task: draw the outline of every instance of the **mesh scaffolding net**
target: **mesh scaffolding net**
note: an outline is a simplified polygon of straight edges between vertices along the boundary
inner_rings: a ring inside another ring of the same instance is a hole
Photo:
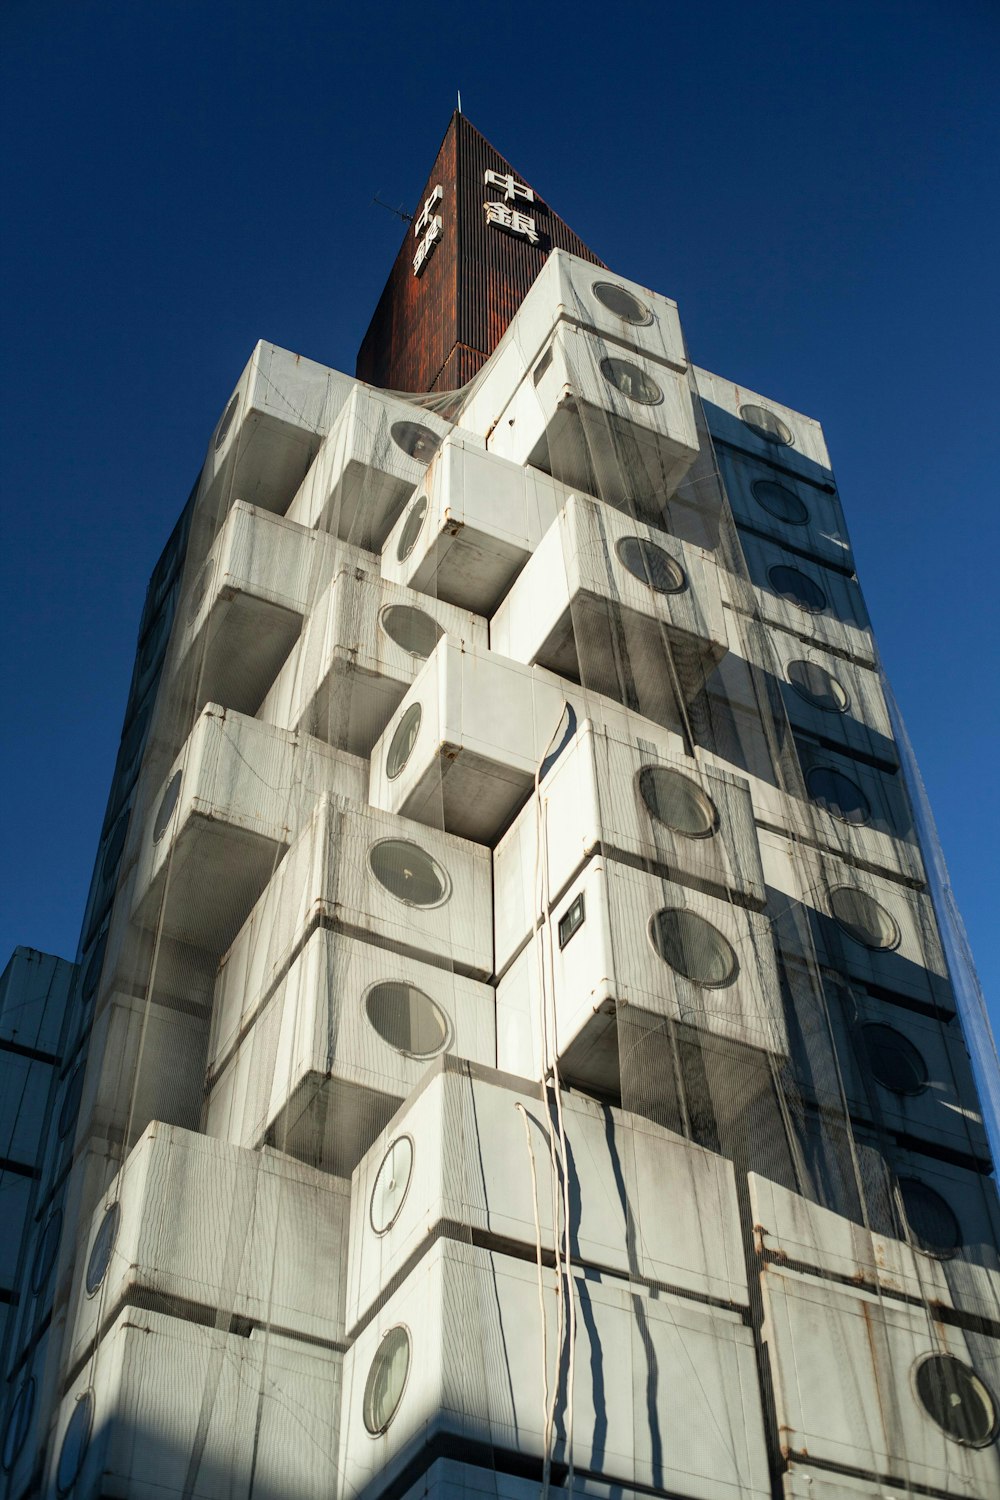
[[[996,1053],[908,746],[879,663],[817,424],[691,366],[673,304],[565,255],[554,257],[474,383],[432,398],[380,391],[262,344],[214,431],[203,471],[150,587],[122,741],[88,908],[5,1361],[8,1493],[281,1497],[421,1493],[443,1484],[508,1496],[627,1488],[693,1497],[917,1493],[987,1497],[1000,1485],[1000,1223],[988,1141],[996,1132]]]

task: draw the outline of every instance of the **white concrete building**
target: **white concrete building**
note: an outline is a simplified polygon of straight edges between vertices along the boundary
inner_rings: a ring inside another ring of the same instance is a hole
[[[404,398],[262,343],[220,415],[198,483],[150,583],[123,737],[75,968],[18,951],[0,1003],[4,1495],[129,1500],[583,1495],[759,1500],[925,1495],[990,1500],[1000,1491],[1000,1207],[969,1051],[971,1021],[935,900],[824,437],[817,421],[690,363],[676,303],[565,247],[570,232],[463,120],[449,129],[465,154],[451,177],[436,163],[418,220],[386,291],[449,274],[465,188],[488,200],[478,228],[482,271],[531,288],[495,331],[478,373],[451,392]],[[437,304],[409,330],[445,380],[464,367],[452,347],[432,348]]]

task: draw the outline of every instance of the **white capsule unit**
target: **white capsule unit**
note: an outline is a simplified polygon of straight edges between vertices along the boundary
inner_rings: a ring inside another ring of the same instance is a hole
[[[963,1209],[971,1242],[948,1254],[923,1249],[907,1226],[907,1238],[895,1237],[849,1219],[756,1174],[748,1175],[756,1248],[764,1256],[871,1290],[953,1309],[996,1322],[1000,1314],[1000,1210],[994,1182],[934,1163],[930,1181],[903,1176],[901,1182],[917,1217],[915,1190],[907,1185],[915,1179],[940,1190],[942,1177],[951,1179],[946,1189]],[[924,1170],[922,1159],[914,1158],[918,1165],[911,1170]]]
[[[406,502],[424,476],[428,464],[451,429],[451,424],[421,406],[404,402],[357,381],[290,507],[288,518],[305,526],[318,528],[365,549],[378,552]],[[467,441],[477,444],[476,436],[467,434]]]
[[[747,1295],[733,1168],[729,1162],[648,1121],[576,1094],[550,1095],[545,1103],[522,1080],[446,1057],[432,1068],[354,1171],[348,1278],[348,1331],[367,1315],[400,1271],[442,1231],[458,1239],[490,1237],[498,1246],[517,1245],[524,1256],[535,1254],[535,1214],[544,1252],[554,1253],[553,1204],[569,1188],[573,1261],[633,1282],[652,1282],[675,1291],[745,1307]],[[662,1214],[658,1204],[684,1201],[690,1209],[681,1215]],[[567,1177],[561,1166],[560,1115],[566,1139]]]
[[[542,1076],[541,1034],[549,1057],[558,1056],[563,1078],[614,1096],[620,1084],[618,1034],[621,1021],[665,1027],[670,1021],[777,1056],[787,1055],[787,1035],[769,926],[765,916],[611,859],[593,858],[555,905],[549,919],[504,973],[497,986],[498,1066],[526,1078]]]
[[[874,994],[936,1007],[948,1015],[954,1012],[955,1001],[931,899],[926,892],[763,829],[758,837],[768,889],[768,904],[776,944],[787,957],[807,963],[814,957],[826,969],[871,988]]]
[[[698,367],[693,368],[694,379],[703,404],[706,421],[713,438],[771,465],[805,476],[817,483],[833,484],[829,453],[819,421]]]
[[[519,307],[505,337],[518,346],[530,364],[559,324],[570,324],[602,340],[613,354],[618,346],[641,354],[645,358],[686,372],[688,363],[676,301],[561,249],[554,248]]]
[[[734,609],[758,616],[768,627],[775,627],[870,668],[876,664],[874,641],[865,604],[856,579],[850,574],[813,560],[773,539],[744,531],[739,538],[747,575],[721,574],[726,600]]]
[[[926,1310],[768,1264],[762,1277],[765,1317],[764,1330],[777,1418],[785,1455],[863,1474],[875,1474],[951,1496],[990,1496],[1000,1483],[1000,1454],[996,1441],[1000,1426],[1000,1340],[934,1320]]]
[[[131,1306],[121,1313],[68,1389],[57,1414],[48,1461],[45,1495],[50,1500],[73,1493],[74,1500],[93,1500],[111,1493],[125,1500],[166,1500],[193,1494],[213,1500],[251,1493],[262,1500],[324,1500],[337,1495],[336,1465],[343,1353],[256,1329],[248,1337]]]
[[[540,783],[538,800],[532,797],[494,850],[495,964],[500,975],[534,926],[544,907],[538,883],[542,857],[538,838],[541,830],[549,903],[556,901],[591,856],[599,853],[637,865],[653,867],[672,878],[734,894],[757,906],[764,905],[765,889],[748,782],[708,761],[685,756],[679,737],[671,744],[661,732],[656,746],[586,720],[580,723]]]
[[[403,1500],[539,1500],[539,1479],[520,1476],[487,1466],[480,1466],[454,1459],[435,1459],[409,1490],[404,1492]],[[574,1472],[573,1494],[588,1496],[592,1500],[639,1500],[639,1493]],[[566,1488],[551,1484],[549,1492],[555,1500],[565,1500],[569,1493]]]
[[[209,1078],[205,1120],[208,1133],[250,1147],[267,1142],[326,1171],[348,1175],[433,1061],[445,1051],[491,1066],[495,1058],[495,1008],[492,988],[446,970],[319,926],[309,936],[275,988],[259,1007],[240,1012],[238,991],[221,994]]]
[[[803,778],[805,799],[801,805],[809,821],[808,836],[847,862],[877,873],[886,873],[914,887],[924,888],[926,877],[914,816],[904,779],[899,772],[877,768],[802,737],[796,737],[796,747]]]
[[[208,502],[220,513],[236,498],[272,512],[283,514],[304,478],[327,430],[355,384],[349,377],[261,340],[224,408],[210,441],[201,480]]]
[[[859,1478],[816,1469],[809,1464],[791,1463],[782,1478],[782,1500],[920,1500],[916,1492],[868,1478]]]
[[[75,1367],[124,1304],[169,1307],[173,1316],[202,1322],[209,1313],[282,1334],[328,1344],[343,1342],[349,1183],[268,1150],[252,1152],[206,1136],[154,1122],[139,1139],[87,1226],[70,1317],[69,1364]]]
[[[236,501],[206,559],[195,572],[182,602],[181,631],[178,649],[178,670],[190,672],[195,688],[195,707],[212,702],[250,714],[255,713],[299,636],[303,619],[321,590],[347,562],[361,562],[368,554],[340,543],[325,533],[314,531]]]
[[[483,648],[471,648],[451,638],[442,640],[405,696],[372,753],[369,794],[372,804],[492,846],[509,826],[551,756],[555,756],[576,721],[576,709],[567,707],[565,687],[557,678]],[[570,693],[579,702],[583,695]]]
[[[513,329],[474,389],[467,412],[459,413],[459,420],[482,431],[487,412],[491,414],[486,446],[503,457],[539,468],[574,489],[601,496],[613,505],[654,496],[665,498],[681,483],[694,461],[699,446],[688,376],[647,356],[615,346],[588,330],[559,322],[539,356],[525,356],[512,341]]]
[[[802,475],[787,473],[723,443],[718,446],[719,463],[728,498],[738,526],[763,534],[832,566],[850,572],[854,570],[853,554],[840,501],[833,483],[821,476],[811,483]]]
[[[443,634],[485,649],[489,630],[485,619],[381,579],[376,571],[353,568],[341,572],[316,603],[300,638],[259,711],[262,720],[306,732],[356,754],[367,757],[401,699]]]
[[[499,1454],[540,1466],[544,1447],[543,1324],[554,1331],[557,1319],[553,1274],[544,1271],[543,1318],[534,1264],[439,1239],[359,1336],[345,1358],[340,1462],[346,1494],[389,1483],[440,1445],[461,1445],[462,1456],[494,1465]],[[770,1495],[751,1331],[735,1312],[577,1276],[571,1281],[576,1320],[573,1444],[574,1465],[590,1480],[642,1485],[699,1500]],[[558,1464],[566,1459],[562,1420],[557,1422],[552,1455]],[[551,1388],[557,1366],[555,1337],[548,1339],[546,1373]],[[685,1392],[685,1420],[677,1421],[677,1391]]]
[[[700,690],[702,683],[729,648],[717,567],[711,555],[584,496],[571,497],[490,622],[490,647],[515,660],[543,666],[598,693],[623,702],[647,718],[674,728],[679,724],[682,706]]]
[[[271,990],[314,927],[322,925],[383,948],[481,980],[491,977],[493,964],[491,870],[488,849],[345,799],[325,798],[274,875],[220,964],[216,1003],[222,984],[248,1009],[257,1005]]]
[[[554,520],[570,491],[546,474],[471,445],[465,431],[447,436],[382,548],[381,565],[383,578],[480,614],[489,614],[496,608]]]
[[[185,746],[153,800],[143,833],[131,917],[145,928],[157,927],[171,937],[221,955],[238,931],[299,828],[306,823],[323,794],[365,797],[365,763],[307,736],[298,736],[210,704],[198,718]]]

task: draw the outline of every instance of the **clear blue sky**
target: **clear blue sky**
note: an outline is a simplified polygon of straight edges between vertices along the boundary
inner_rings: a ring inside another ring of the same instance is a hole
[[[3,456],[4,883],[0,960],[18,942],[72,955],[117,744],[145,581],[195,476],[212,426],[258,336],[348,371],[401,237],[401,223],[370,203],[373,193],[413,206],[461,87],[465,112],[611,267],[677,297],[696,360],[822,419],[828,436],[880,645],[916,746],[987,993],[1000,996],[997,626],[997,492],[1000,10],[993,0],[812,0],[632,5],[344,4],[210,0],[139,4],[5,0],[0,10],[3,56]]]

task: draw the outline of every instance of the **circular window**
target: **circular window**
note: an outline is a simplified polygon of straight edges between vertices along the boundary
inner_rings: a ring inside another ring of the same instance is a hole
[[[33,1415],[36,1392],[35,1379],[31,1377],[21,1385],[9,1415],[4,1433],[2,1455],[2,1464],[5,1471],[10,1471],[27,1438]]]
[[[375,1234],[381,1235],[387,1232],[395,1222],[403,1205],[411,1178],[413,1158],[413,1145],[409,1136],[401,1136],[391,1144],[379,1168],[372,1191],[370,1207],[370,1221]]]
[[[409,1368],[411,1347],[408,1329],[397,1324],[385,1333],[373,1359],[365,1385],[363,1400],[363,1421],[370,1435],[377,1436],[386,1430],[395,1416],[404,1392]]]
[[[97,991],[103,967],[108,940],[108,931],[106,927],[91,951],[82,979],[80,993],[81,1003],[85,1006],[89,1004]]]
[[[155,662],[159,654],[169,629],[169,616],[165,606],[148,632],[139,654],[139,671],[140,677],[144,676]]]
[[[188,603],[189,612],[191,616],[196,615],[201,607],[209,590],[215,567],[214,559],[210,558],[205,562],[192,586]]]
[[[178,769],[174,774],[167,786],[155,818],[153,833],[153,840],[154,844],[159,842],[165,833],[178,801],[183,773]]]
[[[617,284],[599,281],[593,284],[593,294],[606,309],[627,323],[637,326],[650,325],[654,319],[651,311],[627,289]]]
[[[108,1268],[119,1228],[121,1214],[120,1205],[117,1200],[107,1210],[101,1222],[94,1240],[88,1262],[85,1281],[87,1296],[93,1296],[102,1284]]]
[[[428,497],[422,494],[413,504],[410,509],[400,535],[396,550],[397,560],[402,562],[412,553],[428,510]]]
[[[81,1061],[76,1066],[65,1087],[57,1127],[58,1137],[61,1141],[66,1137],[76,1122],[82,1096],[84,1080],[84,1065]]]
[[[802,659],[797,659],[788,663],[786,669],[787,679],[795,691],[812,706],[822,710],[844,713],[849,706],[849,695],[838,680],[817,663]]]
[[[954,1254],[962,1245],[961,1229],[957,1218],[950,1206],[941,1195],[916,1178],[902,1177],[897,1180],[904,1213],[911,1239],[925,1252],[943,1258]]]
[[[34,1296],[38,1296],[43,1289],[50,1275],[56,1260],[62,1228],[62,1209],[56,1209],[47,1220],[39,1236],[36,1248],[31,1277],[31,1289]]]
[[[422,717],[422,709],[420,703],[414,703],[407,709],[399,723],[390,743],[386,760],[386,773],[389,780],[396,779],[406,765],[418,736]]]
[[[622,538],[616,543],[616,554],[623,565],[630,573],[655,591],[666,594],[679,592],[686,587],[686,577],[684,571],[671,555],[658,545],[640,537],[631,536]]]
[[[641,797],[652,817],[674,832],[690,838],[703,838],[712,835],[717,828],[718,820],[714,804],[690,778],[675,770],[659,766],[646,766],[639,772],[638,783]]]
[[[410,421],[398,421],[391,426],[391,437],[398,447],[421,464],[428,464],[440,445],[441,438],[426,426]]]
[[[600,364],[601,372],[609,383],[624,396],[640,404],[651,405],[657,404],[663,400],[662,392],[657,383],[638,366],[632,362],[618,357],[605,357]]]
[[[650,933],[654,947],[659,956],[676,971],[696,985],[706,988],[720,988],[730,985],[736,978],[739,968],[737,957],[727,939],[707,920],[688,910],[664,907],[650,920]]]
[[[917,1096],[927,1088],[928,1076],[926,1065],[920,1052],[907,1037],[893,1027],[882,1023],[870,1023],[863,1026],[862,1033],[872,1075],[882,1087],[900,1096]]]
[[[796,568],[785,565],[777,565],[769,569],[768,578],[777,596],[793,604],[810,613],[821,613],[826,607],[826,597],[819,585],[811,578]]]
[[[839,820],[853,825],[863,825],[869,821],[871,811],[867,800],[860,788],[848,777],[830,767],[811,768],[806,775],[806,784],[810,797],[825,811]]]
[[[792,433],[785,423],[772,411],[754,404],[739,406],[739,416],[748,427],[759,437],[770,443],[777,445],[791,445],[793,440]]]
[[[775,481],[762,479],[752,483],[752,494],[760,506],[774,517],[787,524],[796,525],[806,525],[810,519],[807,507],[798,495],[788,487]]]
[[[966,1446],[981,1448],[991,1443],[997,1435],[997,1419],[995,1403],[989,1389],[970,1366],[951,1355],[927,1355],[917,1366],[914,1379],[917,1395],[926,1412],[950,1439]]]
[[[215,451],[218,452],[224,443],[230,430],[239,407],[239,393],[237,392],[232,398],[218,426],[215,439]]]
[[[901,935],[898,926],[890,914],[873,898],[865,892],[854,887],[842,886],[830,891],[830,909],[839,926],[853,939],[864,946],[875,951],[891,951],[899,945]]]
[[[416,1059],[430,1058],[444,1050],[450,1039],[450,1027],[444,1012],[424,991],[404,981],[382,981],[368,991],[365,1001],[367,1019],[379,1036],[393,1049]]]
[[[71,1490],[81,1472],[90,1438],[93,1417],[94,1395],[92,1390],[88,1390],[78,1397],[64,1435],[60,1452],[56,1478],[58,1496],[64,1496]]]
[[[101,870],[102,880],[107,881],[115,874],[124,848],[127,834],[130,810],[126,809],[120,816],[114,825],[108,838],[102,863]]]
[[[388,605],[382,611],[379,618],[383,629],[393,642],[409,654],[420,659],[427,659],[444,633],[442,626],[425,611],[406,605]]]
[[[369,853],[369,865],[374,876],[390,894],[409,905],[421,907],[431,907],[442,903],[450,896],[450,880],[444,869],[421,847],[409,840],[386,839],[376,844]]]

